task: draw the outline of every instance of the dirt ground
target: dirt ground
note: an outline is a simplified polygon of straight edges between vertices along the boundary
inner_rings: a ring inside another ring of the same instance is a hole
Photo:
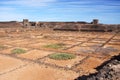
[[[0,80],[72,80],[76,79],[78,76],[87,75],[96,72],[95,68],[111,58],[112,56],[117,55],[120,53],[120,32],[87,32],[61,31],[51,31],[35,30],[29,31],[24,30],[20,32],[15,32],[3,33],[5,34],[4,36],[0,36]],[[65,52],[77,55],[75,59],[67,60],[54,60],[49,58],[48,56],[55,53],[59,53],[61,52]],[[49,44],[57,44],[62,43],[66,45],[62,46],[65,48],[51,48],[43,47]],[[14,54],[13,55],[12,50],[16,48],[20,48],[26,50],[26,52],[21,54]]]

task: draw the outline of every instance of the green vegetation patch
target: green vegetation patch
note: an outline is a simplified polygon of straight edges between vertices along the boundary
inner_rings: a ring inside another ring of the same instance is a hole
[[[14,49],[11,51],[13,54],[19,54],[27,52],[26,51],[26,50],[18,48]]]
[[[49,48],[58,49],[64,48],[65,44],[61,43],[57,43],[55,44],[49,44],[44,46],[45,48]]]
[[[67,53],[57,53],[49,55],[50,60],[51,59],[60,60],[67,60],[76,58],[76,55]]]

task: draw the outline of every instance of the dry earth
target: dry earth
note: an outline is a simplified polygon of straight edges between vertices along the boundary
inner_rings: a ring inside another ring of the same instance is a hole
[[[0,49],[0,80],[73,80],[80,76],[85,75],[89,75],[89,74],[97,72],[95,68],[111,58],[111,57],[119,54],[120,52],[120,32],[76,32],[66,31],[68,32],[62,31],[54,31],[27,29],[22,29],[18,32],[14,31],[5,33],[4,29],[0,29],[1,30],[0,39]],[[65,52],[69,53],[74,54],[77,56],[75,59],[67,60],[54,60],[49,58],[48,55],[53,54],[59,52]],[[55,44],[57,43],[61,43],[65,44],[63,48],[53,49],[55,48],[49,48],[43,47],[46,45],[51,44]],[[12,54],[12,50],[16,48],[21,48],[27,51],[25,52],[27,53],[19,54]],[[1,35],[4,34],[3,36]]]

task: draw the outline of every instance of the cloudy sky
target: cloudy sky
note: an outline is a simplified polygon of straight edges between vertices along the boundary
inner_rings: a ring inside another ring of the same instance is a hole
[[[120,24],[120,0],[0,0],[0,21],[12,21],[16,20],[18,21],[22,21],[22,19],[29,19],[31,21],[84,21],[91,22],[93,18],[94,19],[99,19],[100,21],[100,23],[111,24]]]

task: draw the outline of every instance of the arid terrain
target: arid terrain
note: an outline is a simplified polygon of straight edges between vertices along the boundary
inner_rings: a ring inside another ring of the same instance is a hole
[[[17,29],[5,28],[1,28],[0,31],[0,80],[74,80],[80,76],[92,74],[98,72],[96,68],[113,57],[120,54],[120,32],[91,32],[71,31],[57,31],[41,29],[33,28],[35,29],[29,29],[25,28]],[[68,60],[57,60],[51,59],[48,57],[50,54],[54,54],[57,53],[67,53],[76,55],[76,58]],[[13,50],[17,48],[19,48],[24,50],[27,52],[20,54],[13,54],[12,51]],[[61,47],[55,48],[46,47],[46,46],[52,44],[65,44]]]

